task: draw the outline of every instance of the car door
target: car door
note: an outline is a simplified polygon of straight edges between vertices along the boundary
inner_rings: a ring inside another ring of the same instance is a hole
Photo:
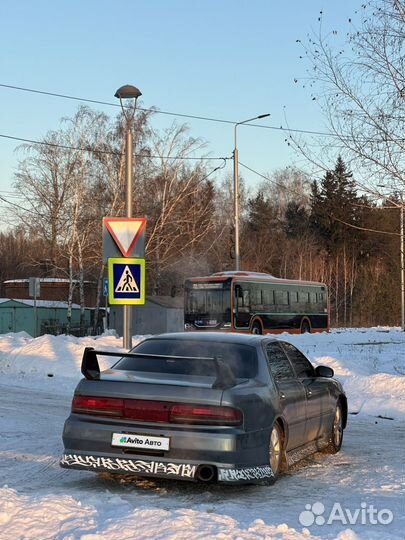
[[[287,354],[292,365],[297,378],[302,384],[304,388],[307,400],[306,409],[307,414],[306,431],[306,437],[307,441],[313,441],[320,437],[323,433],[327,419],[331,415],[330,405],[331,401],[330,396],[328,380],[321,377],[317,377],[313,366],[303,353],[290,343],[283,342],[282,345]]]
[[[303,384],[297,379],[286,354],[278,342],[266,342],[265,348],[268,367],[278,393],[279,401],[282,415],[288,425],[288,439],[286,451],[299,447],[305,442],[306,430],[306,395]]]

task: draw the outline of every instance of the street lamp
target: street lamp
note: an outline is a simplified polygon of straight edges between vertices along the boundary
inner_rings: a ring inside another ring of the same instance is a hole
[[[125,152],[126,186],[125,196],[126,214],[128,218],[132,217],[132,177],[135,164],[133,160],[133,124],[136,108],[137,100],[142,94],[139,89],[131,85],[125,85],[116,90],[115,97],[119,98],[123,114],[126,121]],[[131,318],[131,306],[125,304],[123,307],[123,347],[131,350],[132,346]],[[127,104],[123,105],[123,100],[132,100]]]
[[[237,127],[243,124],[270,116],[271,114],[267,113],[245,120],[241,122],[235,123],[234,130],[234,145],[233,158],[234,180],[234,217],[235,239],[235,267],[236,271],[240,271],[240,257],[239,234],[239,182],[238,159],[237,136]]]

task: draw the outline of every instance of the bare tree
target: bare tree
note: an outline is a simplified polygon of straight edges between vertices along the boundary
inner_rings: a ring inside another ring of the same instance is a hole
[[[305,55],[311,64],[310,79],[305,85],[312,87],[312,99],[318,101],[327,120],[332,137],[319,137],[314,140],[304,140],[291,135],[290,140],[309,160],[326,169],[331,161],[340,153],[359,179],[358,183],[368,190],[376,191],[376,184],[384,182],[394,188],[403,190],[405,185],[405,140],[403,128],[405,119],[405,6],[404,0],[372,0],[363,4],[360,10],[348,19],[349,27],[344,48],[338,45],[342,32],[337,29],[325,35],[322,28],[323,20],[321,14],[319,33],[304,44]]]
[[[141,215],[147,214],[148,224],[146,251],[152,275],[152,286],[155,293],[161,292],[162,276],[163,271],[171,271],[179,260],[189,259],[188,266],[192,265],[192,260],[200,257],[201,249],[213,226],[213,206],[214,188],[208,177],[209,173],[199,160],[195,165],[186,164],[188,158],[193,156],[196,151],[201,151],[204,145],[202,141],[188,136],[186,126],[173,125],[162,133],[152,132],[151,147],[152,154],[159,157],[149,172],[143,178],[139,178],[141,196],[136,199],[136,210]]]

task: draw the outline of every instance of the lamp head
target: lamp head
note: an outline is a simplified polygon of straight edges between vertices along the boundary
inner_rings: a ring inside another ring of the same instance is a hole
[[[129,99],[133,98],[136,99],[142,95],[142,94],[139,89],[131,85],[124,85],[117,90],[115,94],[115,97],[121,99]]]

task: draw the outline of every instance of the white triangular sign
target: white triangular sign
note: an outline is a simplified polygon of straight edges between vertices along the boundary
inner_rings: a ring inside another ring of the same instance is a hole
[[[129,257],[134,246],[145,226],[146,222],[146,218],[104,218],[104,222],[108,230],[122,253],[125,257]]]
[[[115,289],[115,293],[124,292],[135,293],[139,293],[139,288],[128,265],[126,265],[119,281]]]

